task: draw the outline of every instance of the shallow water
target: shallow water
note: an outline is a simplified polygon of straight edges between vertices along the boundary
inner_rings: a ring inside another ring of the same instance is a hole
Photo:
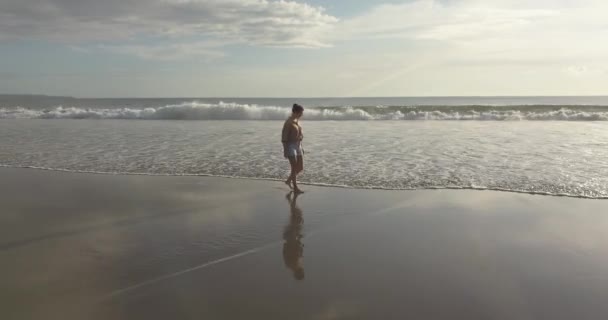
[[[444,188],[471,188],[596,198],[608,197],[608,125],[603,122],[538,122],[520,121],[495,122],[472,121],[464,122],[436,121],[304,121],[305,172],[300,180],[310,183],[362,188],[409,189]],[[280,142],[281,121],[148,121],[126,120],[13,120],[0,121],[0,165],[16,167],[32,167],[91,172],[175,175],[211,175],[269,179],[285,178],[288,165],[282,154]]]

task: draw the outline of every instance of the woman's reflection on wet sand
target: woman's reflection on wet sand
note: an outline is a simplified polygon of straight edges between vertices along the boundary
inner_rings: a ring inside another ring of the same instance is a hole
[[[286,226],[283,233],[283,238],[285,241],[283,245],[283,257],[286,267],[290,269],[293,273],[294,278],[298,280],[303,280],[305,275],[302,263],[303,249],[304,245],[301,241],[303,237],[302,231],[304,219],[303,219],[302,210],[298,207],[296,202],[298,195],[292,192],[289,192],[286,197],[290,205],[290,215],[289,222]]]

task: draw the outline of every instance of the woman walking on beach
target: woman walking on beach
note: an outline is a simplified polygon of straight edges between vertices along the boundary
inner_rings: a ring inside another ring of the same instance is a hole
[[[294,192],[299,193],[303,192],[298,188],[296,180],[297,175],[303,170],[303,156],[302,143],[303,137],[302,128],[299,123],[299,120],[303,114],[304,108],[298,104],[294,104],[292,108],[292,114],[285,122],[282,131],[282,141],[284,152],[284,156],[289,160],[291,167],[290,177],[284,182],[291,188],[293,187]]]

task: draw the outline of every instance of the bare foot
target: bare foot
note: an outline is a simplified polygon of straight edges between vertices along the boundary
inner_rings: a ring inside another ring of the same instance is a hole
[[[299,189],[295,189],[294,192],[294,193],[299,194],[301,194],[305,192],[303,191],[302,190],[298,188]]]
[[[291,180],[288,180],[283,182],[286,184],[290,189],[292,189]]]

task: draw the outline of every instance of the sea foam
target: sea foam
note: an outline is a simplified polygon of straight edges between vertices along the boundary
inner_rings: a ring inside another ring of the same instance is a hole
[[[477,111],[474,107],[448,108],[439,106],[435,110],[431,110],[427,107],[402,107],[397,109],[379,106],[375,107],[352,107],[346,106],[327,108],[307,108],[305,115],[306,120],[320,121],[324,120],[335,121],[353,120],[357,121],[382,120],[445,120],[494,121],[608,121],[608,108],[599,109],[581,108],[574,106],[565,106],[558,109],[538,108],[527,106],[506,106],[493,108],[481,107]],[[20,107],[6,107],[0,108],[0,119],[122,119],[145,120],[283,120],[289,115],[290,109],[285,107],[227,103],[212,104],[195,102],[189,102],[153,108],[84,108],[60,106],[48,109],[39,110]]]

